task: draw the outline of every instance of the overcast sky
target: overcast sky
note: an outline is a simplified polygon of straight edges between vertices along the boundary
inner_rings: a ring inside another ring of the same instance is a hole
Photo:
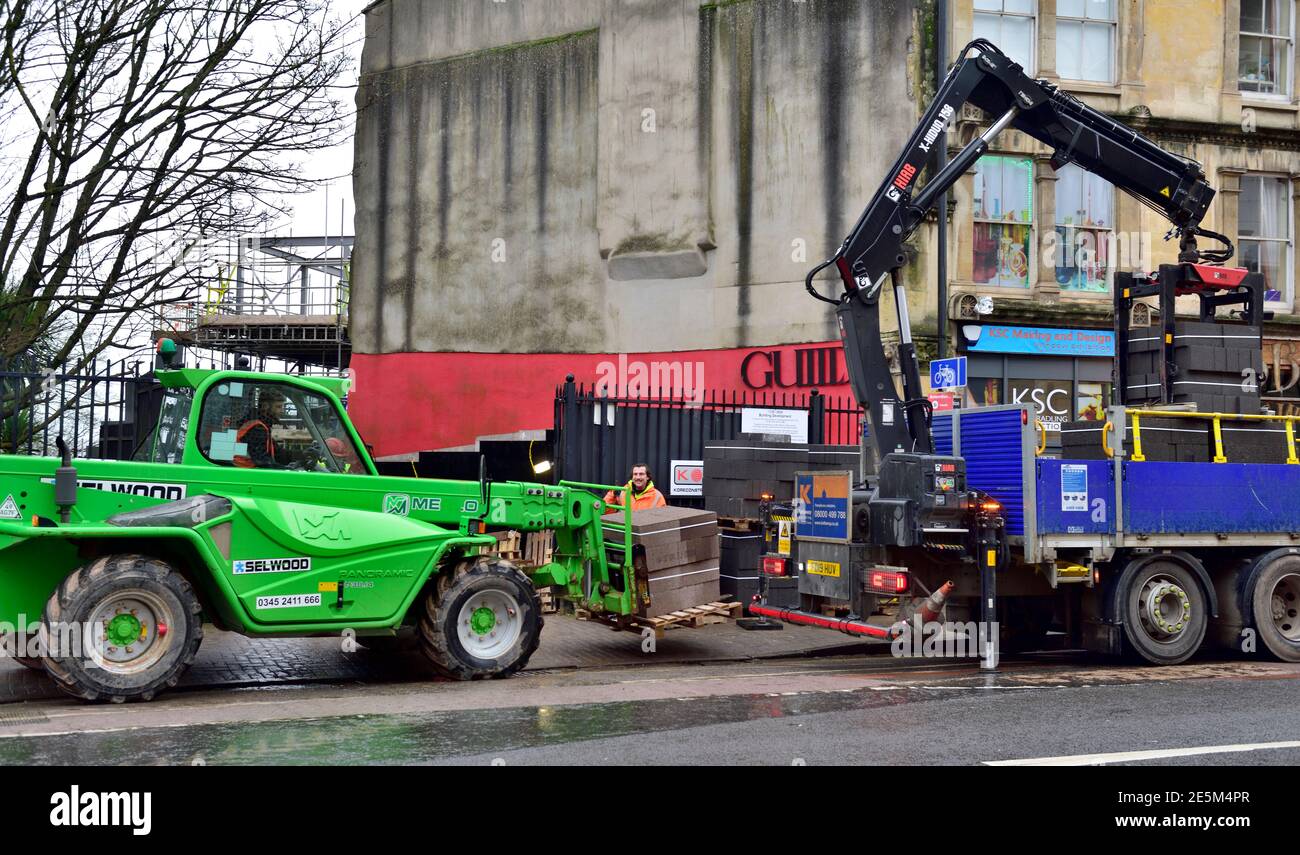
[[[303,162],[308,174],[314,177],[329,178],[327,185],[318,191],[286,199],[285,227],[279,230],[278,234],[311,235],[339,235],[341,221],[344,234],[353,234],[353,214],[351,176],[353,157],[353,144],[355,89],[360,70],[361,49],[364,39],[364,20],[359,13],[374,0],[332,0],[333,7],[340,17],[348,18],[357,17],[350,44],[353,64],[346,80],[349,88],[338,93],[349,113],[345,142],[336,147],[304,154]]]

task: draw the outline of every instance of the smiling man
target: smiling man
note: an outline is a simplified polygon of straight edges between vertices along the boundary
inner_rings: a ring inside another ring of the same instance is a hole
[[[666,507],[668,504],[662,493],[654,486],[647,464],[639,463],[632,467],[630,479],[627,485],[630,491],[632,511],[658,507]],[[623,493],[612,490],[606,493],[604,500],[610,512],[623,508]]]

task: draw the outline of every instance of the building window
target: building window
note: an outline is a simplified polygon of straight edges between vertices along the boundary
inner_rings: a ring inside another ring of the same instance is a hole
[[[1075,420],[1106,421],[1106,409],[1110,402],[1111,384],[1099,382],[1082,382],[1077,383]]]
[[[1241,192],[1239,198],[1239,247],[1244,267],[1265,277],[1266,302],[1283,305],[1289,310],[1293,301],[1291,187],[1287,178],[1262,175],[1244,175],[1241,179]]]
[[[1239,48],[1239,89],[1243,92],[1282,96],[1290,95],[1293,40],[1294,0],[1241,0]]]
[[[1029,288],[1030,280],[1033,222],[1033,164],[1029,158],[985,157],[976,162],[974,181],[973,281],[977,284]]]
[[[1055,225],[1057,237],[1055,251],[1056,280],[1064,291],[1107,292],[1113,264],[1112,254],[1115,248],[1113,228],[1114,206],[1114,188],[1109,182],[1073,164],[1067,164],[1057,171],[1055,194]]]
[[[1056,60],[1057,72],[1062,79],[1108,83],[1114,82],[1114,62],[1117,24],[1114,0],[1057,0],[1057,49]]]
[[[996,45],[1014,61],[1022,66],[1027,74],[1032,76],[1036,70],[1035,0],[974,0],[973,33],[976,38],[984,38]]]

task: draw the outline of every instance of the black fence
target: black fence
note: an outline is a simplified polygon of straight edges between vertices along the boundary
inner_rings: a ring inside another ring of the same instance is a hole
[[[808,412],[808,442],[822,444],[857,445],[863,413],[853,398],[821,395],[815,390],[808,393],[709,391],[691,397],[620,395],[618,389],[599,389],[575,384],[571,375],[556,392],[554,417],[556,466],[559,478],[595,483],[625,484],[632,464],[647,462],[659,488],[673,505],[703,507],[702,499],[670,496],[670,466],[673,460],[701,460],[706,442],[739,438],[741,432],[743,408],[795,409]]]
[[[162,390],[150,374],[140,374],[141,362],[128,360],[94,362],[78,373],[69,373],[20,360],[0,361],[0,453],[46,456],[56,455],[56,438],[62,436],[79,458],[129,459],[138,441],[151,432]]]

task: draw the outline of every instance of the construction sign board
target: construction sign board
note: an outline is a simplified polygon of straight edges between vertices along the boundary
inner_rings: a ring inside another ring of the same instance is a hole
[[[849,543],[851,534],[851,489],[853,474],[850,470],[805,472],[795,474],[794,531],[796,539],[840,543]]]

